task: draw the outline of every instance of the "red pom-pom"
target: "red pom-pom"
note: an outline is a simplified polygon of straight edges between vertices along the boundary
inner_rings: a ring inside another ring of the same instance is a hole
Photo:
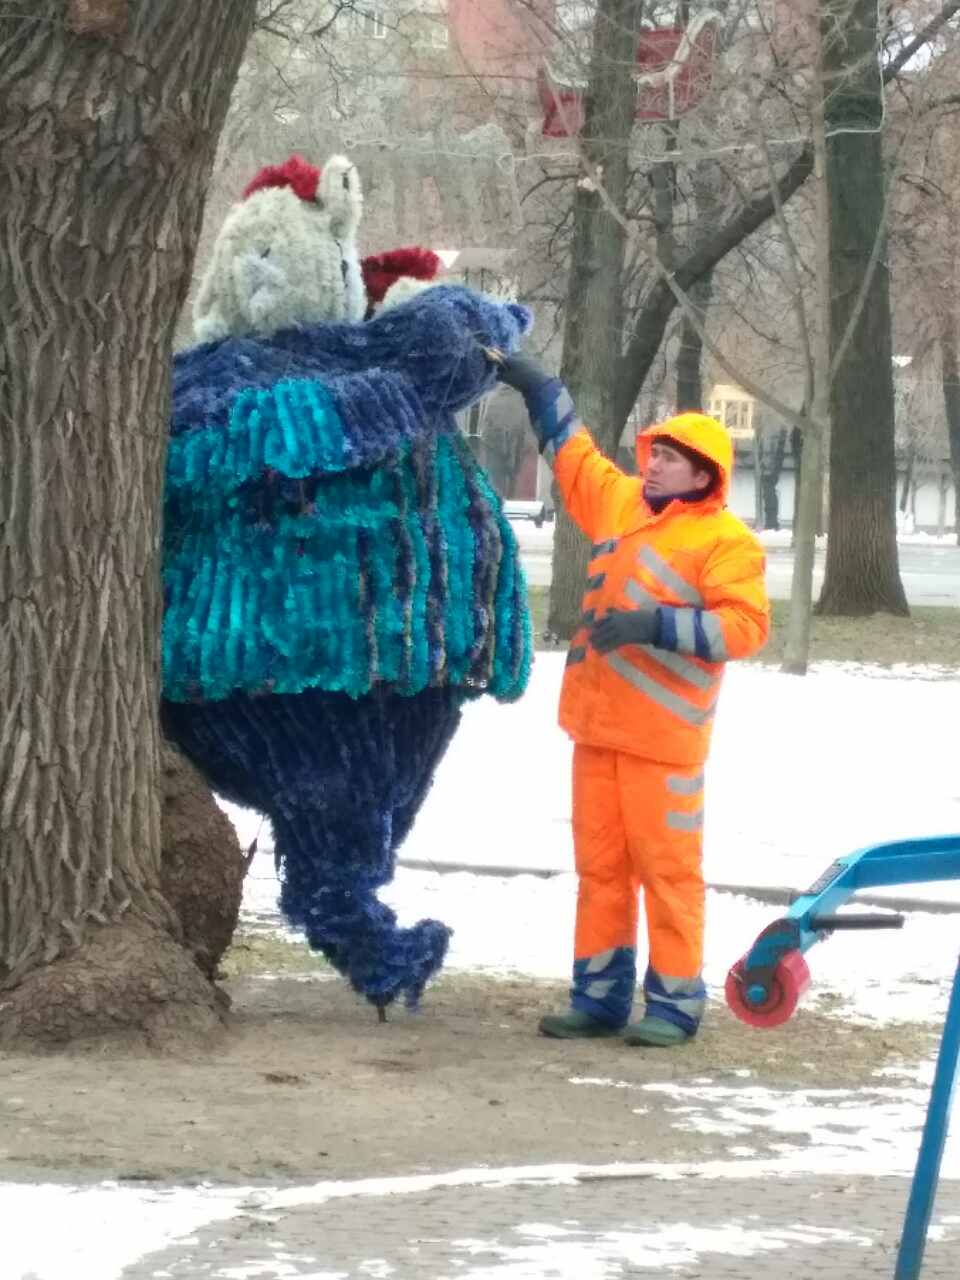
[[[267,166],[259,172],[243,191],[243,199],[263,189],[289,187],[302,201],[311,202],[315,200],[322,170],[311,165],[298,155],[293,155],[281,165]]]
[[[392,250],[365,258],[360,262],[368,299],[371,304],[381,302],[390,286],[399,278],[408,277],[424,281],[433,279],[442,267],[442,261],[434,251],[414,246]]]

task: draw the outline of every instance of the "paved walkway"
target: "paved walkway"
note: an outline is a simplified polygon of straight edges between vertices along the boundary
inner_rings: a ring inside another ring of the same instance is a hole
[[[663,1275],[721,1280],[750,1280],[770,1276],[816,1277],[820,1280],[891,1277],[908,1188],[903,1179],[799,1177],[723,1179],[602,1176],[562,1184],[527,1181],[501,1186],[443,1186],[424,1191],[398,1181],[399,1193],[339,1183],[329,1199],[304,1203],[309,1191],[252,1193],[240,1216],[208,1225],[180,1243],[149,1256],[124,1271],[122,1280],[173,1280],[286,1278],[333,1280],[592,1280]],[[960,1183],[944,1183],[922,1280],[955,1280],[960,1271]]]

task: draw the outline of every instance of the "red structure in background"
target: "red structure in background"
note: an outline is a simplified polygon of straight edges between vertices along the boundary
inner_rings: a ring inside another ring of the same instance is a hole
[[[469,70],[488,76],[499,76],[516,83],[519,89],[527,81],[531,92],[536,71],[548,46],[550,25],[555,17],[555,0],[538,0],[534,3],[520,3],[516,0],[448,0],[447,11],[451,38]]]
[[[661,121],[678,119],[702,99],[710,87],[720,27],[719,15],[709,12],[699,15],[687,28],[660,28],[642,32],[638,42],[636,60],[637,107],[636,119],[640,121]],[[584,84],[564,84],[542,65],[538,74],[538,86],[544,117],[542,134],[554,138],[578,136],[584,125]]]

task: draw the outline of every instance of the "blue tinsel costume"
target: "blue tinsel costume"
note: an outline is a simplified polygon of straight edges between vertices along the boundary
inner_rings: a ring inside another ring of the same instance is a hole
[[[448,949],[449,929],[430,919],[403,930],[375,892],[393,877],[396,849],[410,828],[460,717],[462,699],[488,691],[503,700],[517,698],[527,683],[531,659],[530,623],[516,541],[487,479],[458,431],[452,415],[490,390],[496,375],[481,346],[514,351],[531,320],[521,307],[492,302],[462,288],[444,285],[365,323],[317,326],[259,338],[233,338],[189,350],[176,358],[165,514],[164,728],[223,795],[268,814],[274,826],[283,912],[359,991],[381,1007],[401,994],[414,1004]]]

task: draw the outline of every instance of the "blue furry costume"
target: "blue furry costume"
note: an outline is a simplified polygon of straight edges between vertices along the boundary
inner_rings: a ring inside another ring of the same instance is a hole
[[[514,351],[531,321],[525,309],[491,301],[462,288],[442,285],[365,323],[312,326],[260,338],[230,338],[188,350],[175,358],[172,424],[165,497],[163,673],[164,729],[223,796],[267,814],[274,827],[283,912],[358,990],[381,1009],[401,994],[413,1005],[444,959],[451,931],[433,919],[403,929],[375,893],[393,877],[397,849],[409,830],[458,723],[464,699],[486,692],[507,701],[523,693],[531,664],[531,632],[517,544],[497,498],[457,428],[452,415],[492,389],[496,372],[480,347]]]

